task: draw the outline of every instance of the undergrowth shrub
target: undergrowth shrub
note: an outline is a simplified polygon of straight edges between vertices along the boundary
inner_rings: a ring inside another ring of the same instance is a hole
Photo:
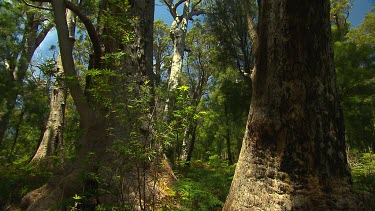
[[[26,157],[20,158],[13,162],[8,162],[1,160],[2,165],[0,165],[0,209],[5,210],[12,205],[19,203],[22,197],[30,191],[34,189],[39,187],[45,183],[52,174],[52,173],[49,169],[42,165],[38,166],[34,166],[29,163],[29,157],[25,156]]]
[[[176,182],[175,192],[180,201],[181,206],[183,206],[182,210],[220,210],[224,204],[227,195],[228,195],[234,172],[235,166],[228,166],[228,163],[219,159],[220,156],[214,155],[210,157],[208,162],[204,162],[200,160],[192,161],[189,169],[182,169],[176,174],[180,177]]]
[[[351,171],[353,179],[353,184],[355,189],[360,190],[367,191],[372,193],[375,194],[375,154],[371,152],[367,153],[357,153],[356,155],[352,155],[351,158]]]

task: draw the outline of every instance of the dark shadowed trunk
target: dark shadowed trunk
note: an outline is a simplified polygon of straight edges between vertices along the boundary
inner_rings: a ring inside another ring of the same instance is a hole
[[[256,71],[253,76],[253,94],[249,116],[240,156],[230,191],[223,210],[340,210],[359,209],[359,205],[353,194],[351,177],[346,158],[343,124],[343,119],[337,97],[335,69],[334,69],[329,17],[330,11],[330,2],[326,0],[309,1],[283,0],[261,1],[259,21],[259,46],[256,57]]]
[[[231,148],[231,131],[229,122],[228,109],[226,104],[224,105],[225,121],[225,135],[227,151],[228,160],[228,164],[230,165],[234,164],[233,163]]]

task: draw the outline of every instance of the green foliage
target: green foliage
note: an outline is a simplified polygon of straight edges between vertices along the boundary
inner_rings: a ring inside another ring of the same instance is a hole
[[[363,23],[356,29],[351,30],[334,43],[335,57],[335,61],[339,91],[342,98],[342,104],[344,113],[346,132],[346,136],[349,146],[361,150],[365,150],[369,147],[374,147],[373,141],[375,137],[374,129],[375,117],[375,82],[374,84],[375,59],[374,55],[375,49],[371,41],[375,39],[375,30],[373,30],[375,23],[374,12],[370,12],[366,17]]]
[[[212,210],[221,208],[223,205],[226,197],[229,192],[231,182],[234,172],[234,166],[228,166],[227,162],[224,162],[220,160],[218,155],[214,155],[209,157],[209,162],[205,163],[200,160],[196,160],[191,163],[191,168],[187,170],[182,168],[181,172],[183,174],[176,182],[175,192],[180,201],[181,205],[183,206],[182,210]]]
[[[351,161],[351,171],[353,179],[354,187],[354,189],[367,191],[372,193],[375,194],[375,154],[371,152],[367,153],[356,153],[358,154],[351,157],[353,157]]]
[[[10,163],[3,157],[0,158],[0,197],[0,208],[13,204],[17,204],[23,196],[32,190],[43,185],[52,174],[50,170],[43,165],[36,167],[29,164],[29,158],[26,156],[15,160],[14,162]]]
[[[102,36],[110,40],[120,42],[118,43],[124,44],[129,43],[133,38],[134,34],[130,31],[131,27],[131,16],[128,11],[130,6],[129,5],[128,0],[106,0],[107,8],[104,10],[102,24],[108,31]],[[112,50],[117,50],[116,48]]]

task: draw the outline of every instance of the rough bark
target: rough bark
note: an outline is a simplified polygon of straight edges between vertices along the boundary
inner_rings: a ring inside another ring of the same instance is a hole
[[[223,210],[355,210],[360,209],[360,203],[353,194],[351,177],[346,158],[344,134],[342,123],[342,117],[336,91],[336,82],[332,51],[329,14],[330,10],[328,0],[311,1],[279,0],[275,1],[261,1],[260,5],[259,30],[259,46],[253,82],[253,95],[241,152],[230,191]]]
[[[90,205],[93,210],[98,202],[105,203],[116,203],[118,199],[131,206],[133,210],[147,209],[152,201],[159,200],[166,195],[164,186],[169,186],[167,177],[173,177],[173,173],[170,169],[164,157],[160,155],[150,162],[138,162],[126,157],[115,157],[115,150],[111,147],[115,140],[124,140],[124,144],[129,144],[129,137],[137,140],[137,146],[144,146],[141,150],[152,144],[151,129],[147,123],[149,113],[145,112],[145,116],[134,116],[135,120],[131,123],[121,118],[126,115],[117,115],[120,110],[111,111],[109,107],[105,107],[96,99],[87,99],[92,96],[85,97],[76,80],[74,66],[72,62],[71,51],[72,44],[68,37],[67,25],[63,17],[65,8],[64,2],[59,0],[52,0],[61,52],[65,75],[74,78],[67,83],[80,116],[82,135],[79,143],[76,161],[66,167],[62,173],[52,177],[47,184],[29,193],[22,199],[23,205],[28,210],[46,210],[50,208],[55,210],[66,209],[59,204],[62,200],[89,190],[94,193],[107,184],[99,184],[91,179],[82,179],[82,174],[89,172],[100,175],[100,178],[110,183],[115,183],[113,173],[119,169],[123,169],[128,166],[121,176],[122,180],[119,195],[115,196],[111,194],[96,195],[89,199],[94,203]],[[125,85],[113,84],[114,92],[118,93],[117,87],[128,88],[126,87],[144,86],[152,68],[152,31],[154,0],[133,0],[129,2],[130,6],[129,11],[135,18],[133,25],[134,37],[131,44],[124,45],[116,40],[111,40],[110,36],[103,36],[102,40],[105,53],[117,53],[120,47],[126,48],[126,55],[124,68],[112,69],[114,71],[126,71],[128,77],[122,81],[121,77],[110,78],[111,82],[123,82],[130,83]],[[131,96],[143,97],[142,89],[136,89]],[[145,124],[133,131],[134,125],[139,126],[137,121],[145,121]],[[121,95],[118,99],[128,102],[136,99],[126,99]],[[117,67],[111,63],[108,68]],[[110,9],[115,12],[116,7]],[[132,134],[136,133],[136,139]],[[119,92],[122,94],[130,92]],[[123,72],[119,72],[120,77]],[[129,129],[127,126],[133,127]]]
[[[63,158],[63,133],[65,114],[66,97],[67,91],[64,81],[64,71],[61,59],[61,55],[59,54],[56,66],[57,70],[54,86],[51,93],[50,109],[50,113],[47,121],[46,128],[39,146],[31,162],[32,163],[37,163],[46,157],[52,155],[57,156],[61,161]],[[73,40],[75,39],[75,26],[76,28],[75,19],[76,19],[74,13],[69,10],[66,14],[67,25],[68,27],[69,38]]]
[[[65,112],[66,98],[66,89],[64,83],[64,79],[63,68],[61,63],[61,59],[60,54],[57,61],[57,69],[56,80],[53,88],[51,94],[50,109],[50,113],[47,121],[46,128],[39,146],[33,158],[32,159],[31,163],[37,163],[48,156],[52,155],[57,156],[61,161],[63,157],[63,133]]]
[[[184,3],[183,12],[181,16],[173,15],[172,10],[171,12],[174,17],[174,21],[172,23],[170,31],[170,35],[173,42],[173,51],[171,69],[168,82],[168,88],[169,96],[167,99],[164,111],[167,116],[167,119],[169,119],[169,113],[172,112],[173,108],[174,99],[173,94],[177,88],[180,74],[182,70],[183,60],[185,48],[185,42],[188,26],[188,18],[190,7],[190,0],[186,0]]]

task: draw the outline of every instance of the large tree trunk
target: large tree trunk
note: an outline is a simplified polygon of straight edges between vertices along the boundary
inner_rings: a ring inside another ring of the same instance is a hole
[[[161,182],[156,180],[160,177],[166,177],[173,178],[173,174],[163,156],[157,155],[155,159],[151,156],[141,160],[140,156],[146,156],[149,150],[148,146],[152,145],[152,128],[148,122],[151,115],[147,109],[141,111],[142,115],[126,107],[127,103],[138,100],[147,94],[142,88],[152,76],[152,34],[154,0],[135,0],[129,1],[130,6],[129,11],[134,18],[133,27],[134,36],[131,44],[124,45],[116,40],[111,39],[111,36],[103,36],[104,51],[108,53],[116,53],[123,47],[128,54],[122,61],[126,62],[119,68],[112,63],[107,66],[120,74],[108,79],[114,83],[110,94],[119,92],[119,95],[110,95],[104,97],[113,97],[120,102],[114,100],[114,104],[107,107],[91,95],[84,96],[76,78],[71,51],[72,44],[68,37],[67,25],[64,19],[65,6],[63,1],[57,0],[52,0],[61,52],[65,75],[70,78],[68,85],[80,116],[82,132],[82,137],[79,143],[76,161],[67,167],[62,174],[52,177],[47,184],[27,194],[22,201],[27,210],[45,210],[52,208],[56,210],[65,208],[60,206],[60,202],[65,198],[70,198],[76,194],[91,193],[92,197],[86,201],[92,209],[98,202],[115,204],[120,202],[129,205],[135,210],[143,210],[155,205],[155,201],[160,201],[160,198],[165,196],[164,186],[168,184],[169,179],[163,178]],[[98,194],[99,189],[108,188],[106,183],[99,184],[98,181],[88,178],[82,180],[82,176],[89,173],[100,176],[101,180],[108,181],[108,185],[121,184],[115,187],[110,187],[110,194]],[[116,153],[125,153],[129,151],[115,151],[126,148],[138,156],[125,155],[116,157]],[[117,7],[114,3],[114,7],[107,10],[113,12],[124,9]],[[90,88],[95,88],[95,77]],[[127,91],[129,87],[134,88],[133,92]],[[112,148],[115,140],[121,143],[116,142],[116,147]],[[128,84],[115,84],[123,81]],[[112,3],[108,4],[104,7],[111,7]],[[112,13],[116,15],[125,15],[120,13]],[[118,188],[118,195],[114,195]],[[111,34],[114,38],[117,34]],[[124,95],[132,98],[124,98]],[[121,90],[115,89],[120,86]],[[117,176],[122,180],[119,182]]]
[[[223,210],[336,210],[359,209],[358,204],[353,195],[351,177],[346,158],[343,124],[343,120],[337,96],[335,71],[333,61],[333,53],[330,37],[330,2],[326,0],[313,1],[277,0],[273,1],[261,1],[259,23],[259,48],[257,52],[256,71],[253,76],[253,94],[247,126],[237,167],[230,191]]]

